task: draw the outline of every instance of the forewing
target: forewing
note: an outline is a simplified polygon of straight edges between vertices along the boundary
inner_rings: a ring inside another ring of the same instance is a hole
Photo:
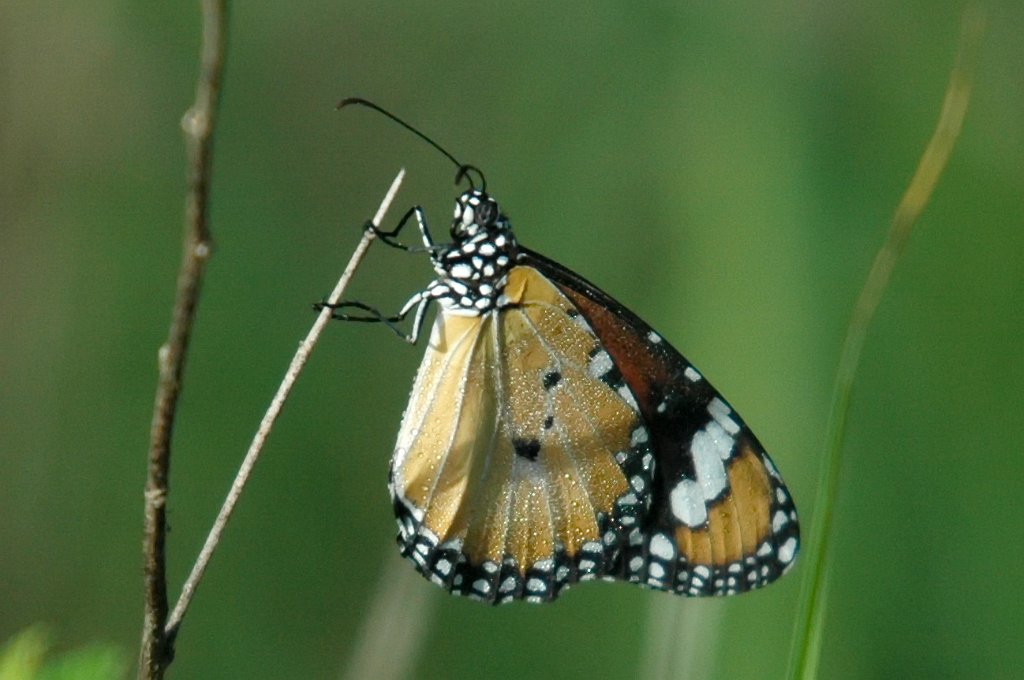
[[[733,408],[679,352],[629,310],[576,274],[537,253],[523,249],[517,262],[540,271],[570,300],[612,359],[609,381],[620,377],[634,396],[650,435],[654,458],[654,478],[650,509],[622,556],[622,578],[656,588],[689,595],[722,595],[740,592],[771,583],[791,566],[799,548],[799,526],[791,496],[768,454]]]

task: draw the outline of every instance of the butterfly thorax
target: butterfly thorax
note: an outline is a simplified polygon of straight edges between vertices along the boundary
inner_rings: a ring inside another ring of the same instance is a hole
[[[483,191],[473,189],[464,193],[457,199],[451,229],[452,241],[432,255],[432,263],[439,277],[428,286],[427,294],[439,302],[445,311],[466,315],[482,315],[503,306],[503,291],[509,270],[514,266],[517,253],[517,244],[508,219],[502,214],[496,201]]]

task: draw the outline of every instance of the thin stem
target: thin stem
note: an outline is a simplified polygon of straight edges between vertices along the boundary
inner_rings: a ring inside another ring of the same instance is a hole
[[[224,529],[250,476],[273,425],[321,333],[331,318],[332,310],[328,307],[323,307],[306,337],[299,345],[284,378],[258,428],[218,515],[184,585],[180,596],[166,624],[165,633],[168,639],[173,642],[197,587],[218,545]],[[328,303],[335,304],[340,300],[352,276],[364,257],[368,248],[375,237],[374,232],[367,229],[336,286],[328,299]],[[405,176],[403,170],[398,173],[373,219],[373,225],[379,226]]]
[[[640,670],[637,677],[655,680],[685,678],[700,678],[711,677],[715,659],[719,655],[723,631],[722,627],[725,610],[720,601],[702,599],[655,596],[651,600],[644,637],[644,650],[640,658]]]
[[[188,347],[205,268],[210,252],[210,233],[208,217],[209,192],[212,161],[212,147],[225,53],[226,0],[203,0],[202,10],[203,22],[200,70],[197,83],[195,102],[182,119],[187,151],[187,182],[184,247],[177,282],[177,290],[168,338],[158,351],[159,377],[151,425],[144,512],[144,619],[139,661],[138,678],[160,679],[170,661],[170,647],[163,630],[168,608],[167,598],[165,546],[166,534],[166,503],[169,486],[170,460],[170,443]]]
[[[877,254],[854,309],[841,350],[827,432],[828,457],[822,470],[821,490],[811,527],[807,568],[791,658],[789,678],[817,678],[829,582],[825,578],[830,557],[831,524],[836,501],[845,427],[854,380],[869,327],[897,263],[905,250],[912,227],[928,202],[945,167],[960,132],[969,102],[973,70],[984,31],[985,16],[979,6],[969,6],[964,12],[958,52],[935,131],[920,159],[917,169],[896,209],[886,240]]]
[[[377,680],[397,680],[416,676],[411,670],[416,657],[430,628],[430,612],[436,599],[435,594],[425,584],[422,578],[392,547],[388,551],[382,573],[377,580],[376,591],[362,624],[356,643],[341,675],[344,680],[362,680],[366,678]]]

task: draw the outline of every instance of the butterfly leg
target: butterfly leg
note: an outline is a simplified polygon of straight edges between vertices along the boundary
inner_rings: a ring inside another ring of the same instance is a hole
[[[392,247],[408,252],[433,252],[436,248],[428,227],[423,209],[419,206],[412,206],[405,214],[394,229],[387,231],[382,230],[368,221],[364,228],[373,233],[384,243]],[[414,215],[416,219],[423,243],[422,247],[405,245],[397,240],[398,234]]]
[[[321,302],[313,305],[314,309],[318,311],[327,308],[332,310],[331,318],[336,320],[378,323],[383,324],[407,342],[411,344],[416,344],[424,322],[426,309],[432,298],[424,292],[416,293],[403,307],[399,312],[391,316],[386,316],[373,306],[357,301],[343,301],[336,303]],[[410,334],[406,334],[397,324],[405,319],[414,307],[416,309]],[[365,311],[368,315],[353,315],[338,311],[347,308],[353,308]]]

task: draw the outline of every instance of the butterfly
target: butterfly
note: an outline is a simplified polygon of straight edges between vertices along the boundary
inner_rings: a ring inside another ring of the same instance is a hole
[[[419,131],[366,99],[349,99],[339,105],[359,104],[377,110],[431,143],[458,166],[457,184],[466,179],[471,187],[456,198],[449,243],[435,244],[421,207],[412,207],[391,232],[367,225],[388,246],[427,252],[437,276],[391,317],[355,300],[330,305],[334,319],[384,322],[411,343],[416,343],[432,302],[438,309],[395,445],[388,478],[401,552],[423,576],[451,593],[490,603],[551,601],[572,584],[593,579],[620,580],[687,596],[728,595],[765,586],[792,567],[799,548],[799,525],[793,500],[771,458],[740,416],[693,365],[640,318],[583,277],[521,244],[478,168],[462,164]],[[405,246],[396,239],[415,216],[423,249]],[[409,335],[395,326],[416,310]],[[345,308],[363,309],[368,315],[351,315]]]

